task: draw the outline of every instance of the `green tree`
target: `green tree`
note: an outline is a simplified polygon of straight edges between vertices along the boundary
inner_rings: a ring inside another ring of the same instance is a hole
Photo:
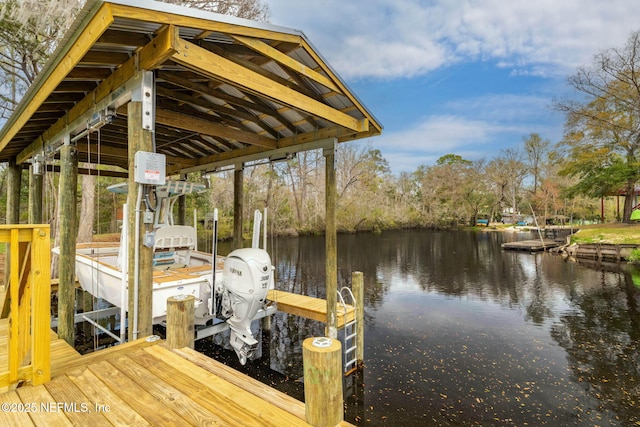
[[[622,49],[611,48],[596,55],[591,66],[579,68],[577,72],[569,78],[569,83],[580,96],[580,100],[566,100],[557,102],[556,107],[567,114],[566,126],[568,131],[561,146],[569,158],[561,173],[578,178],[578,183],[571,188],[572,194],[580,193],[595,197],[623,193],[625,197],[623,221],[629,223],[634,201],[634,188],[640,176],[640,72],[640,32],[633,32]]]

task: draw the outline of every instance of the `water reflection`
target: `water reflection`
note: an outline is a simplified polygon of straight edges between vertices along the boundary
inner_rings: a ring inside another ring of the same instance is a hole
[[[347,421],[360,425],[638,425],[640,421],[640,344],[639,289],[633,282],[632,270],[589,268],[552,255],[502,251],[501,242],[536,237],[499,233],[409,231],[370,235],[338,236],[339,287],[349,285],[352,271],[363,271],[365,282],[365,366],[362,391],[348,402]],[[325,298],[324,238],[278,239],[272,251],[277,267],[278,288]],[[301,343],[307,336],[323,335],[323,324],[279,313],[273,320],[270,343],[270,367],[295,381],[302,376]],[[286,383],[282,386],[300,398],[299,382],[289,388]]]

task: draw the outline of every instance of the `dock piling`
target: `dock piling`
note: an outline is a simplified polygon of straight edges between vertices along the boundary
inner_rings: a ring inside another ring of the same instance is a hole
[[[194,313],[195,297],[192,295],[182,295],[167,298],[166,338],[167,346],[172,349],[187,347],[194,349]]]
[[[305,416],[308,423],[316,427],[335,426],[343,421],[343,405],[341,351],[341,344],[339,340],[324,337],[320,338],[307,338],[303,343],[304,388],[305,402]]]

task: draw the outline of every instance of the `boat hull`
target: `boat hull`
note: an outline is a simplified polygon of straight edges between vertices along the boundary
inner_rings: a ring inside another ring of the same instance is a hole
[[[123,305],[128,308],[128,300],[133,283],[129,284],[128,275],[123,276],[123,272],[117,267],[118,253],[118,244],[104,244],[102,245],[78,245],[76,256],[76,275],[81,288],[96,297],[101,298],[118,307]],[[191,258],[193,264],[182,268],[170,269],[155,269],[153,275],[152,308],[153,324],[161,324],[166,318],[167,298],[182,295],[193,295],[196,300],[196,306],[205,303],[210,294],[211,284],[211,255],[200,253],[194,253]]]

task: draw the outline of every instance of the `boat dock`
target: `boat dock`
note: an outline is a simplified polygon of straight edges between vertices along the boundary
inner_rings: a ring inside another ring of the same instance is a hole
[[[40,386],[27,385],[5,393],[1,397],[6,406],[0,413],[0,425],[37,425],[151,425],[306,426],[304,404],[286,395],[188,348],[170,350],[161,342],[138,341],[83,356],[65,364],[58,375],[52,375],[52,380]]]
[[[163,340],[141,339],[82,356],[51,330],[51,381],[35,386],[28,383],[11,390],[0,390],[0,399],[4,405],[0,411],[0,425],[31,426],[112,425],[150,425],[293,426],[305,426],[305,404],[189,348],[169,349]],[[8,364],[8,319],[0,319],[0,371],[4,371]],[[4,287],[0,285],[0,303],[4,303],[5,295]],[[340,426],[351,426],[346,421]]]
[[[562,245],[563,243],[556,240],[548,239],[539,239],[535,240],[529,240],[504,243],[501,245],[504,250],[510,250],[523,251],[534,252],[543,251],[558,247]]]
[[[323,299],[277,290],[270,290],[267,296],[268,299],[277,302],[278,311],[279,311],[322,322],[327,322],[327,302]],[[338,329],[343,328],[347,323],[352,322],[355,318],[355,308],[351,305],[342,306],[339,302],[336,312],[337,316],[337,325]]]

